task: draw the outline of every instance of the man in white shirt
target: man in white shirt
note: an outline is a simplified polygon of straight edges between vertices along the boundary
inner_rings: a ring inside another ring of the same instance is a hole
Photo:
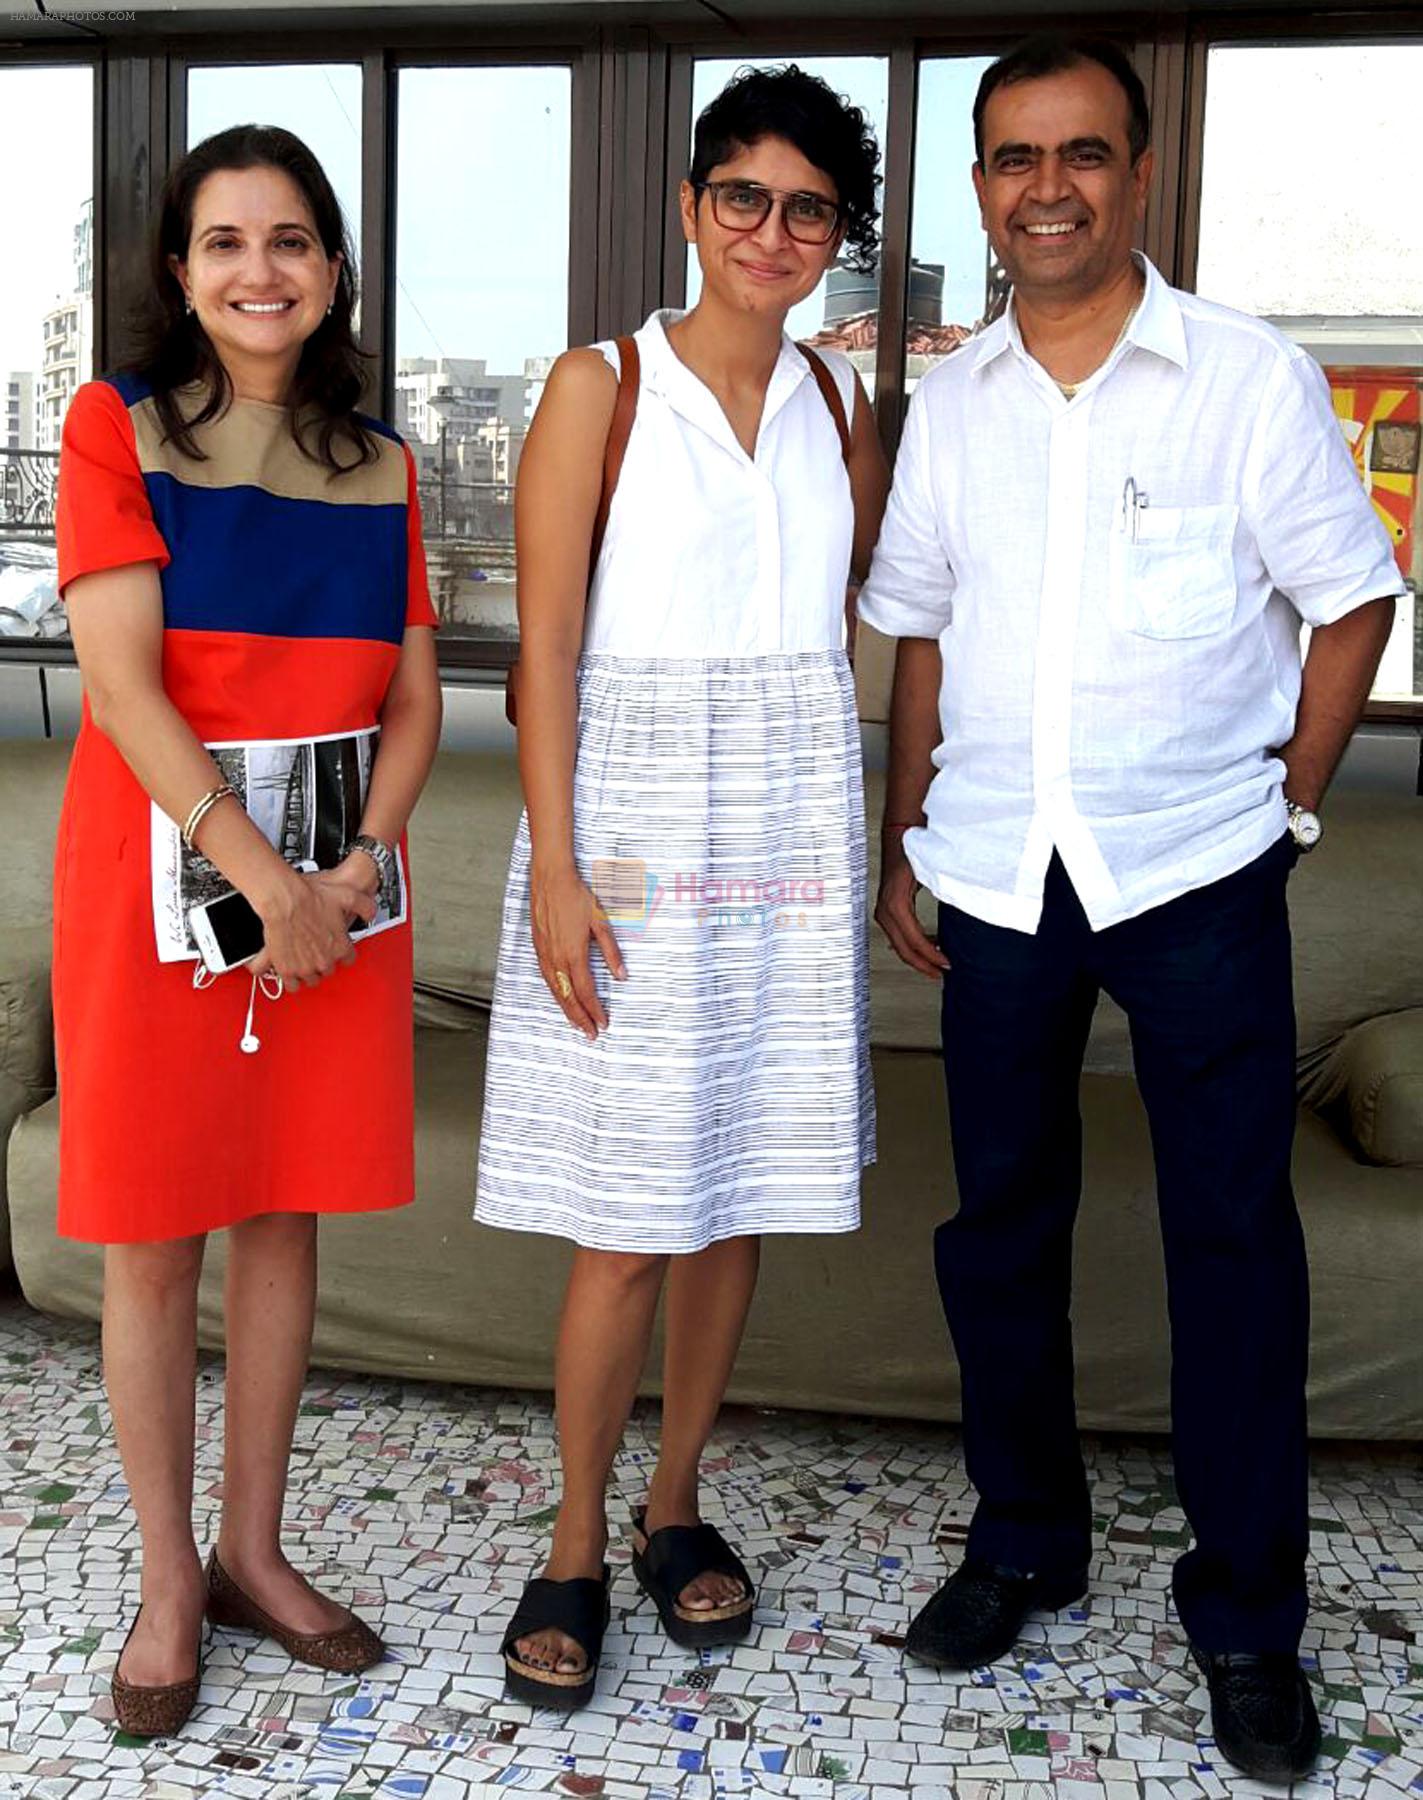
[[[1080,1071],[1099,990],[1125,1006],[1155,1149],[1173,1334],[1173,1429],[1179,1492],[1196,1541],[1173,1575],[1177,1609],[1208,1681],[1221,1751],[1259,1779],[1287,1779],[1311,1765],[1320,1730],[1296,1651],[1305,1616],[1307,1268],[1290,1182],[1295,1043],[1285,882],[1299,854],[1319,840],[1316,811],[1366,698],[1401,587],[1387,540],[1357,480],[1319,368],[1272,327],[1171,289],[1132,246],[1153,170],[1145,92],[1122,54],[1090,39],[1031,39],[987,72],[974,110],[982,220],[1014,285],[1010,310],[925,378],[913,398],[861,617],[898,639],[878,921],[905,962],[944,983],[944,1049],[960,1209],[936,1234],[937,1276],[962,1371],[966,1460],[979,1497],[963,1565],[910,1626],[908,1651],[940,1666],[974,1667],[1006,1652],[1030,1609],[1063,1605],[1085,1591],[1092,1514],[1076,1435],[1070,1319],[1071,1236],[1081,1183]],[[919,927],[912,900],[920,883],[941,901],[938,945]],[[1300,621],[1314,627],[1301,676]]]

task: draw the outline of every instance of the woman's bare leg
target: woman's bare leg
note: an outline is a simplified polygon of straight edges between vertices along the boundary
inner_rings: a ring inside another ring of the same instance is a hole
[[[646,1522],[649,1533],[667,1526],[699,1523],[699,1463],[719,1412],[741,1341],[759,1270],[760,1237],[744,1236],[717,1242],[700,1253],[672,1258],[667,1285],[663,1418],[659,1457],[648,1494]],[[711,1574],[690,1584],[679,1597],[684,1606],[709,1608],[728,1604],[740,1597],[741,1585],[727,1575]]]
[[[556,1357],[555,1386],[563,1491],[546,1574],[556,1580],[600,1576],[607,1544],[606,1484],[641,1377],[668,1258],[578,1248],[563,1306]],[[573,1673],[585,1666],[583,1652],[562,1634],[546,1630],[518,1640],[518,1656],[532,1665]]]
[[[227,1359],[223,1504],[217,1551],[226,1572],[271,1616],[299,1633],[337,1630],[347,1619],[346,1609],[320,1596],[287,1561],[280,1541],[292,1438],[309,1356],[316,1295],[317,1219],[311,1214],[266,1214],[245,1221],[231,1229],[225,1300]]]
[[[196,1356],[196,1299],[205,1239],[194,1237],[158,1243],[113,1245],[106,1247],[102,1329],[104,1373],[120,1455],[138,1522],[142,1548],[141,1615],[120,1661],[123,1679],[137,1686],[165,1686],[192,1677],[205,1600],[204,1582],[192,1525]]]

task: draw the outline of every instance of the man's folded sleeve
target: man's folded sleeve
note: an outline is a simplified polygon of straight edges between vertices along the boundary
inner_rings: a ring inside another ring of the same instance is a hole
[[[1311,626],[1326,626],[1368,602],[1406,591],[1387,534],[1360,480],[1334,408],[1328,383],[1319,365],[1306,353],[1280,358],[1255,423],[1245,468],[1243,513],[1271,581]]]

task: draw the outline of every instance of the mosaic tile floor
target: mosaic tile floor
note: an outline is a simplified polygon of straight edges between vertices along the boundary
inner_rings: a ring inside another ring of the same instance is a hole
[[[324,1569],[331,1589],[383,1623],[392,1658],[359,1683],[299,1670],[275,1649],[227,1632],[212,1639],[199,1707],[182,1738],[144,1746],[115,1735],[107,1682],[134,1604],[136,1542],[106,1415],[94,1328],[39,1318],[10,1296],[0,1310],[0,1793],[44,1800],[182,1800],[219,1793],[261,1800],[469,1800],[511,1789],[613,1800],[715,1800],[751,1794],[813,1800],[1158,1800],[1276,1791],[1231,1776],[1208,1739],[1204,1697],[1168,1603],[1168,1556],[1186,1537],[1161,1447],[1114,1440],[1089,1444],[1099,1520],[1091,1601],[1035,1628],[1015,1660],[959,1682],[901,1660],[898,1634],[956,1556],[971,1506],[956,1436],[943,1429],[798,1415],[728,1414],[707,1462],[709,1507],[764,1579],[757,1631],[747,1646],[691,1657],[666,1641],[624,1569],[618,1576],[602,1689],[593,1707],[570,1720],[503,1702],[497,1648],[501,1623],[546,1543],[555,1461],[550,1410],[545,1399],[312,1374],[299,1426],[291,1513],[310,1567]],[[1327,1753],[1302,1795],[1423,1795],[1423,1476],[1415,1455],[1322,1449],[1314,1461],[1315,1584],[1306,1655],[1317,1669]],[[199,1394],[199,1542],[216,1526],[221,1364],[205,1359]],[[638,1497],[654,1445],[655,1408],[635,1420],[614,1479],[623,1502]]]

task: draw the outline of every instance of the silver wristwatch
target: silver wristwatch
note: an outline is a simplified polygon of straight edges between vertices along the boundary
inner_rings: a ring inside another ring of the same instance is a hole
[[[350,851],[361,850],[375,863],[381,885],[385,884],[394,866],[395,860],[393,851],[383,842],[371,835],[362,833],[352,840],[349,846]]]
[[[1286,799],[1285,803],[1287,812],[1289,832],[1300,853],[1305,854],[1313,850],[1322,839],[1323,827],[1318,815],[1293,801]]]

